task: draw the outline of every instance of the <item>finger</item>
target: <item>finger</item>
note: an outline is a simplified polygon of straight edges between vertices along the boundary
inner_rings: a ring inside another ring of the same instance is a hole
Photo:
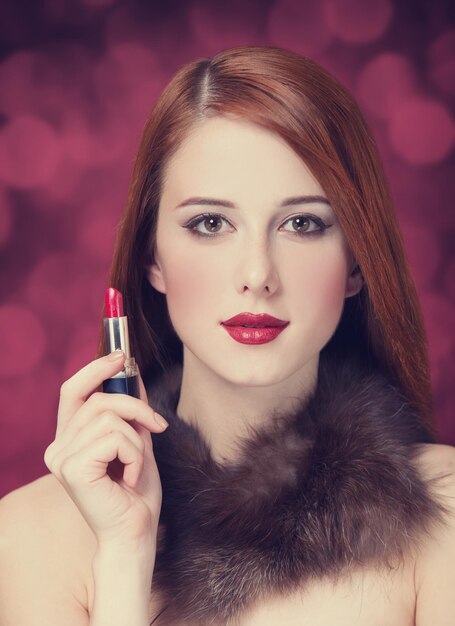
[[[66,432],[62,435],[54,449],[54,452],[49,454],[47,459],[51,465],[55,464],[58,465],[59,459],[75,454],[90,444],[97,439],[115,431],[123,433],[138,449],[143,454],[145,450],[145,442],[134,428],[113,412],[106,411],[95,419],[89,422],[73,436]]]
[[[91,394],[107,379],[111,377],[123,369],[125,357],[123,351],[118,350],[114,352],[93,361],[82,368],[71,377],[65,381],[61,387],[58,414],[58,420],[59,424],[65,424],[76,412],[84,403]]]
[[[143,455],[129,439],[121,432],[115,431],[107,434],[94,441],[73,455],[66,457],[57,469],[64,481],[75,490],[100,481],[112,481],[107,474],[108,465],[117,458],[125,465],[123,476],[124,481],[130,486],[134,485],[142,470],[143,464]]]
[[[60,435],[67,432],[73,436],[90,421],[97,418],[101,414],[106,411],[111,411],[115,413],[125,420],[130,421],[134,420],[150,432],[162,432],[165,426],[161,419],[148,404],[141,400],[124,394],[112,394],[100,392],[94,392],[70,419],[63,423],[59,422],[57,429],[57,434]]]

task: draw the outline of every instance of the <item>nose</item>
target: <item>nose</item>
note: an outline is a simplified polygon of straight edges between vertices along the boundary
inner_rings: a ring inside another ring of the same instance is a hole
[[[236,278],[237,288],[240,294],[249,291],[255,295],[259,296],[264,294],[271,295],[278,289],[279,283],[279,278],[267,238],[257,237],[253,242],[251,238],[244,242],[244,250],[239,254],[237,267]]]

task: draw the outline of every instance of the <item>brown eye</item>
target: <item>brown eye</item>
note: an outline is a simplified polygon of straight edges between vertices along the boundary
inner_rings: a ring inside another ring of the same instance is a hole
[[[199,216],[198,216],[189,222],[189,223],[183,227],[187,229],[194,235],[208,238],[215,237],[218,233],[222,233],[223,222],[230,224],[223,216],[216,214],[204,214]]]
[[[319,217],[301,214],[303,215],[297,215],[287,220],[284,224],[291,224],[291,229],[285,228],[285,230],[294,234],[303,236],[307,234],[310,235],[322,234],[330,226],[324,223]]]
[[[293,226],[297,232],[306,232],[310,227],[311,220],[307,217],[303,216],[298,216],[294,218],[293,217],[292,222]]]
[[[205,218],[203,222],[204,226],[208,232],[217,232],[220,230],[221,226],[221,221],[219,217],[220,216],[211,216],[206,218]]]

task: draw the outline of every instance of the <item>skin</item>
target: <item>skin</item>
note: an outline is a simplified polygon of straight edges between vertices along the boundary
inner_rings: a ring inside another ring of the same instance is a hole
[[[279,207],[289,197],[316,195],[326,198],[325,192],[302,160],[281,137],[246,120],[217,116],[198,123],[167,164],[158,216],[156,246],[153,263],[148,267],[148,279],[155,289],[166,295],[170,318],[177,334],[183,343],[183,376],[178,411],[182,419],[197,423],[210,445],[215,459],[229,459],[236,453],[235,441],[248,433],[248,426],[259,426],[274,411],[290,410],[315,387],[320,351],[336,330],[346,298],[355,294],[362,288],[362,279],[331,205],[321,202]],[[241,312],[266,313],[290,322],[288,327],[272,342],[256,345],[243,345],[233,339],[219,323]],[[228,200],[238,207],[192,205],[176,208],[181,202],[194,197]],[[194,229],[211,237],[199,237],[184,226],[203,213],[222,215],[211,222],[203,219]],[[314,221],[289,219],[307,213],[318,217],[331,227],[324,231]]]

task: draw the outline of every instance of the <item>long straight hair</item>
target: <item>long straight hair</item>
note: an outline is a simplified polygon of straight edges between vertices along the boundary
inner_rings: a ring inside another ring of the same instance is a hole
[[[212,58],[195,61],[181,68],[164,90],[153,108],[144,128],[134,167],[125,209],[118,230],[109,283],[122,292],[129,320],[132,349],[145,381],[182,359],[182,346],[169,318],[165,296],[151,286],[145,274],[146,266],[153,261],[158,211],[165,166],[195,124],[211,116],[234,115],[261,126],[281,136],[304,162],[321,185],[337,217],[364,279],[364,285],[358,295],[346,299],[339,325],[326,347],[342,355],[354,352],[361,354],[387,372],[417,412],[424,426],[434,435],[427,340],[415,285],[409,268],[389,189],[374,139],[355,100],[335,78],[313,61],[281,48],[257,46],[243,46],[222,51]],[[104,353],[103,336],[100,332],[99,355]]]

